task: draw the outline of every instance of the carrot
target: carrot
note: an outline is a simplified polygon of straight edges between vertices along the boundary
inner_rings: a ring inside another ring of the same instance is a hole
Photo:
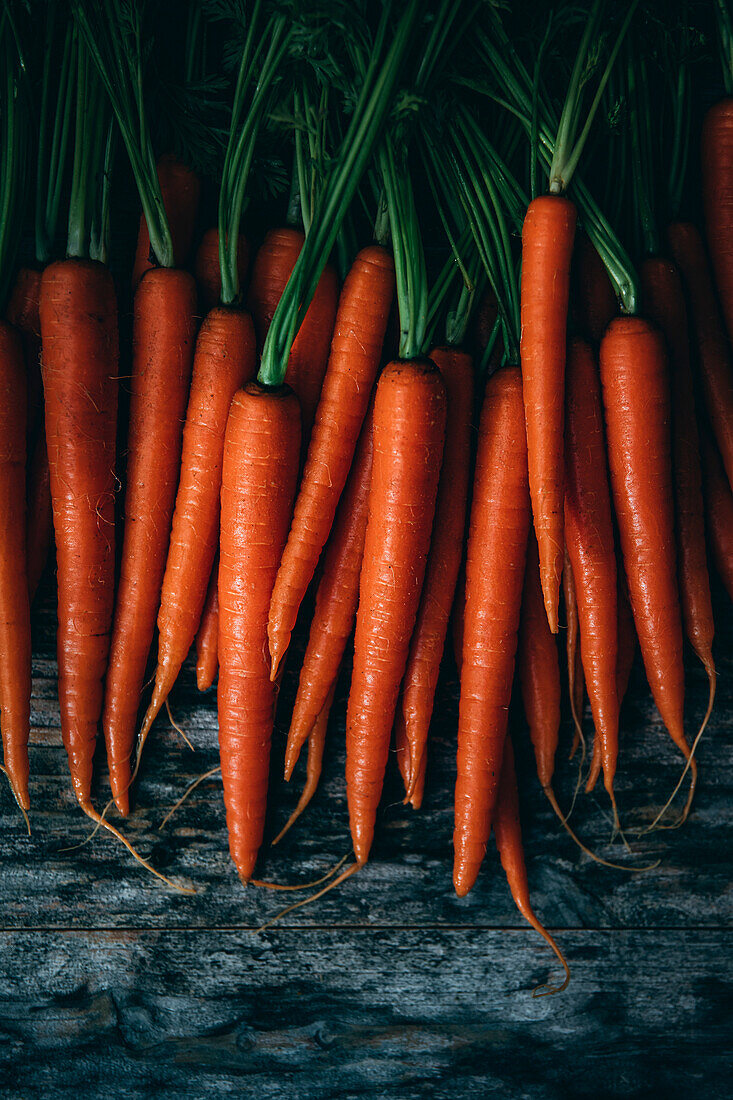
[[[158,613],[158,658],[152,697],[141,728],[139,751],[156,717],[168,696],[195,638],[205,604],[207,588],[216,552],[219,524],[221,474],[227,418],[234,393],[255,374],[255,341],[252,321],[247,313],[232,307],[220,306],[211,311],[203,323],[196,343],[191,390],[186,413],[178,489],[170,529],[170,538]]]
[[[34,440],[39,424],[43,420],[42,409],[43,396],[42,387],[40,353],[41,344],[39,306],[41,279],[41,272],[35,269],[23,267],[18,271],[9,299],[6,313],[8,321],[20,331],[23,345],[27,376],[27,389],[28,401],[27,426],[29,439]]]
[[[729,97],[719,101],[708,110],[703,123],[701,139],[701,160],[702,192],[705,216],[707,242],[729,340],[733,342],[733,100]]]
[[[103,700],[103,679],[107,666],[114,597],[115,524],[114,515],[118,337],[114,285],[109,271],[96,261],[69,259],[48,266],[42,276],[40,304],[46,431],[57,556],[59,696],[62,734],[76,796],[85,813],[93,812],[90,801],[93,757]]]
[[[586,234],[580,232],[576,239],[572,273],[572,297],[578,327],[583,336],[598,346],[608,325],[618,311],[615,293],[600,255]]]
[[[473,396],[473,373],[471,357],[458,348],[435,348],[429,355],[439,368],[446,387],[447,399],[446,435],[435,514],[433,535],[418,613],[405,672],[397,714],[397,738],[404,736],[401,766],[407,774],[406,799],[413,802],[418,776],[422,773],[435,692],[463,550],[469,477]]]
[[[201,183],[196,173],[172,154],[166,154],[158,160],[157,173],[173,246],[173,256],[175,267],[184,266],[191,250],[200,197]],[[135,291],[146,271],[153,267],[150,237],[145,217],[141,215],[137,244],[132,275],[132,286]]]
[[[459,676],[461,671],[464,627],[465,593],[466,578],[465,571],[465,552],[457,580],[453,606],[451,616],[451,626],[453,653]]]
[[[701,439],[704,469],[707,528],[713,560],[719,575],[729,595],[733,600],[733,495],[726,480],[719,455],[710,439],[703,433]]]
[[[48,559],[53,536],[53,522],[49,466],[46,444],[45,428],[42,423],[35,443],[27,473],[27,503],[26,526],[27,567],[29,594],[32,602],[35,595]]]
[[[563,991],[569,983],[570,971],[567,963],[555,940],[539,921],[531,906],[521,834],[518,793],[513,750],[511,739],[506,737],[494,828],[496,844],[512,895],[518,909],[528,922],[543,938],[551,948],[564,968],[565,978],[561,985],[540,987],[534,990],[534,996],[551,994]]]
[[[550,627],[553,633],[557,633],[559,594],[564,552],[563,517],[563,430],[565,357],[570,271],[576,220],[575,206],[568,199],[555,195],[537,197],[529,204],[522,231],[521,327],[521,356],[530,486],[534,526],[538,541],[543,594]]]
[[[584,704],[585,685],[579,641],[580,632],[576,591],[572,568],[566,546],[563,576],[563,590],[566,618],[566,651],[568,688],[571,710],[574,726],[574,736],[570,756],[571,760],[581,743],[583,747],[583,758],[585,751],[585,741],[582,727]]]
[[[211,688],[218,672],[218,624],[219,616],[218,593],[218,556],[212,568],[204,606],[199,627],[196,636],[197,665],[196,670],[198,690],[202,692]]]
[[[28,779],[29,775],[28,746],[30,727],[31,671],[31,643],[30,610],[26,558],[26,478],[27,386],[23,349],[19,333],[8,323],[0,320],[0,514],[3,518],[2,549],[0,556],[0,688],[2,737],[5,766],[13,793],[23,810],[29,809]]]
[[[674,264],[662,259],[647,259],[640,269],[646,314],[660,327],[668,347],[672,393],[672,437],[679,586],[684,628],[689,641],[705,669],[709,679],[711,708],[715,697],[716,672],[712,651],[714,624],[707,563],[699,440],[695,412],[694,388],[690,363],[690,347],[686,307],[680,276]]]
[[[535,754],[538,778],[544,791],[551,791],[561,720],[561,689],[559,664],[556,640],[550,631],[547,621],[539,575],[538,549],[535,536],[531,532],[528,540],[517,654],[517,668],[524,709]]]
[[[219,231],[216,226],[205,231],[198,248],[195,261],[195,277],[199,292],[199,299],[203,310],[206,314],[220,302],[221,288],[221,274],[219,252]],[[241,233],[238,238],[237,267],[240,285],[244,283],[249,263],[249,251],[246,237]]]
[[[355,635],[353,671],[346,722],[346,777],[350,824],[356,862],[361,866],[368,860],[389,750],[390,736],[420,599],[431,537],[445,433],[446,413],[446,389],[440,373],[430,359],[394,360],[382,374],[377,387],[374,409],[373,463]]]
[[[342,289],[328,364],[290,532],[275,583],[268,630],[274,677],[288,645],[301,602],[311,581],[332,525],[338,501],[344,487],[379,366],[388,315],[394,291],[394,262],[382,247],[372,246],[362,250],[355,259]]]
[[[619,710],[616,678],[618,635],[617,604],[617,581],[611,500],[607,471],[600,384],[594,356],[589,344],[575,337],[569,344],[567,368],[565,458],[565,519],[566,543],[574,579],[580,629],[580,648],[584,675],[596,731],[592,763],[586,789],[591,791],[603,767],[604,782],[616,816],[613,784],[618,754]]]
[[[307,447],[327,366],[338,301],[338,280],[334,267],[326,264],[305,317],[291,348],[284,381],[296,391],[301,407],[303,447]],[[304,235],[296,229],[284,228],[269,231],[254,260],[247,304],[254,321],[259,350],[263,347],[273,315],[304,242]]]
[[[242,881],[251,879],[263,834],[276,687],[270,678],[270,659],[267,643],[267,616],[278,562],[286,540],[297,479],[300,449],[298,400],[288,387],[269,389],[252,382],[234,396],[225,434],[221,497],[221,531],[219,581],[219,671],[218,706],[220,757],[231,855]]]
[[[619,580],[617,594],[618,618],[617,686],[617,691],[620,707],[626,694],[635,656],[637,639],[633,616],[629,600],[627,588],[619,569]]]
[[[612,321],[601,344],[600,363],[611,485],[630,600],[647,676],[657,708],[672,739],[687,760],[691,760],[683,723],[684,675],[682,656],[682,624],[677,587],[671,462],[670,405],[667,361],[662,337],[656,328],[639,317],[623,317]],[[691,762],[692,779],[690,799],[694,791],[697,771],[694,758]]]
[[[112,792],[121,814],[129,813],[130,755],[159,602],[180,463],[182,427],[190,378],[195,330],[196,290],[190,274],[170,267],[149,270],[141,280],[134,301],[132,388],[126,481],[124,538],[105,691],[103,721]]]
[[[353,629],[359,597],[359,584],[367,523],[369,490],[371,481],[373,450],[373,412],[370,408],[364,423],[349,476],[338,507],[330,538],[324,554],[322,573],[318,587],[307,647],[303,662],[288,735],[285,759],[285,779],[290,779],[301,749],[323,710],[331,687],[336,679],[349,637]]]
[[[668,240],[672,256],[683,277],[688,295],[698,357],[698,361],[707,412],[720,450],[729,484],[733,486],[733,364],[714,291],[707,258],[702,240],[696,227],[688,223],[674,223],[668,227]]]
[[[460,897],[468,893],[477,877],[488,842],[497,795],[513,676],[530,517],[526,444],[520,372],[513,366],[498,370],[488,381],[481,416],[466,560],[466,589],[459,712],[454,841],[453,885]]]
[[[316,792],[321,776],[326,737],[330,713],[332,707],[336,686],[335,681],[329,693],[325,706],[315,721],[308,738],[308,748],[306,781],[297,804],[283,828],[273,841],[273,845],[279,842],[305,810]]]

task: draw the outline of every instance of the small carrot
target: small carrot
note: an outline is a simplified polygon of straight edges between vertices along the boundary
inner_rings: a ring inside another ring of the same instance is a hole
[[[566,548],[563,575],[563,590],[566,619],[566,650],[568,689],[572,716],[574,725],[574,736],[570,756],[571,760],[581,743],[585,754],[585,741],[582,728],[585,690],[585,685],[579,641],[580,631],[575,583],[571,564]]]
[[[702,126],[701,143],[701,160],[702,192],[705,216],[707,242],[729,340],[733,343],[733,205],[731,201],[733,190],[733,97],[727,97],[714,104],[707,112]]]
[[[199,294],[200,303],[205,315],[219,303],[222,288],[219,249],[219,231],[216,226],[207,230],[203,235],[196,254],[194,271]],[[240,286],[244,283],[249,263],[249,251],[246,237],[241,233],[238,238],[237,265]]]
[[[288,386],[271,390],[251,381],[233,397],[226,430],[222,473],[219,584],[219,672],[218,705],[220,757],[231,855],[242,882],[251,879],[263,835],[276,688],[270,677],[270,659],[267,642],[267,618],[277,565],[286,540],[297,479],[300,453],[299,412],[296,397]]]
[[[285,759],[285,779],[290,779],[301,749],[323,710],[331,687],[335,681],[355,620],[359,595],[359,584],[367,522],[373,451],[373,412],[369,410],[360,436],[352,466],[337,511],[329,542],[326,546],[306,652],[304,657],[288,735]]]
[[[733,600],[733,495],[724,473],[720,456],[711,440],[703,432],[701,438],[705,483],[706,514],[708,535],[713,559],[718,573],[729,595]]]
[[[197,660],[196,673],[198,690],[202,692],[211,689],[218,670],[218,622],[219,616],[218,593],[218,556],[212,569],[200,623],[196,636],[196,646]]]
[[[26,459],[27,383],[23,349],[19,333],[8,322],[0,321],[0,514],[3,518],[2,551],[0,555],[0,675],[1,725],[5,767],[14,796],[23,810],[29,809],[29,773],[28,744],[30,728],[31,668],[31,642],[30,609],[26,557]]]
[[[307,807],[315,794],[321,777],[322,767],[328,724],[336,687],[335,681],[329,693],[325,706],[315,721],[308,738],[308,748],[306,781],[297,804],[283,828],[273,841],[273,845],[279,842],[295,823]]]
[[[353,672],[346,721],[346,775],[350,825],[356,861],[360,866],[367,862],[372,842],[400,686],[408,658],[410,641],[417,615],[430,544],[445,434],[446,392],[441,375],[430,359],[394,360],[381,375],[375,396],[373,462],[356,625]]]
[[[598,347],[608,325],[618,311],[615,293],[604,264],[598,252],[586,234],[579,233],[576,239],[572,275],[572,296],[578,328],[584,337]]]
[[[619,581],[617,593],[618,619],[617,690],[620,707],[626,695],[636,650],[637,638],[633,615],[630,604],[626,584],[619,568]]]
[[[446,435],[434,522],[434,528],[421,599],[402,686],[396,724],[398,743],[402,748],[400,766],[406,776],[406,801],[413,801],[418,777],[422,773],[435,692],[463,550],[471,453],[471,422],[473,403],[473,372],[471,356],[456,348],[435,348],[429,355],[439,368],[446,387],[447,399]]]
[[[559,596],[564,554],[563,513],[563,442],[564,380],[570,272],[577,211],[572,201],[557,195],[536,197],[529,205],[522,230],[521,327],[521,356],[530,486],[534,525],[539,547],[541,579],[548,619],[552,632],[557,633]]]
[[[488,381],[481,416],[468,541],[456,779],[453,882],[459,897],[468,893],[477,878],[489,838],[498,789],[513,676],[530,519],[526,442],[521,378],[518,368],[510,367],[499,369]]]
[[[167,154],[158,159],[157,172],[163,203],[168,221],[173,248],[173,264],[179,268],[185,264],[191,250],[200,197],[201,183],[196,173],[172,154]],[[153,267],[150,236],[145,217],[141,215],[137,244],[132,275],[132,286],[135,291],[146,271]]]
[[[270,614],[269,640],[273,661],[273,677],[288,645],[301,602],[312,579],[320,556],[329,534],[339,499],[344,487],[379,366],[389,310],[394,293],[394,264],[387,251],[376,245],[362,250],[355,259],[342,288],[329,359],[288,540],[276,580]]]
[[[48,455],[46,445],[45,426],[41,424],[30,460],[27,473],[27,503],[26,524],[27,568],[30,599],[33,600],[48,560],[53,538],[53,520]]]

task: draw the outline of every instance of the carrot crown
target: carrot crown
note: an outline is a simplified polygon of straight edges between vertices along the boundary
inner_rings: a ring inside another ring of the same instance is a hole
[[[0,16],[0,55],[2,59],[2,73],[0,93],[0,309],[3,313],[13,271],[22,223],[21,211],[25,195],[25,185],[28,163],[28,113],[27,90],[25,86],[25,64],[15,26],[9,9],[6,4]]]

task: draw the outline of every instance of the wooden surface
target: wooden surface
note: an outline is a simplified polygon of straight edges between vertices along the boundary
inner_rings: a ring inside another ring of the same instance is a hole
[[[105,834],[78,848],[90,831],[74,804],[58,726],[51,587],[47,581],[36,611],[31,795],[33,835],[29,840],[6,787],[0,794],[3,836],[0,905],[0,1092],[5,1098],[48,1096],[131,1097],[231,1096],[316,1098],[469,1096],[572,1100],[577,1097],[722,1097],[731,1095],[731,924],[733,628],[729,603],[718,593],[719,696],[713,721],[699,751],[701,781],[693,815],[684,829],[635,838],[631,830],[651,818],[679,776],[680,760],[657,719],[638,663],[623,714],[624,738],[616,792],[636,857],[630,859],[619,842],[610,847],[610,819],[602,792],[579,799],[572,821],[585,840],[605,856],[637,865],[660,859],[660,867],[640,874],[609,870],[583,856],[561,829],[538,790],[521,713],[514,716],[530,883],[537,911],[563,944],[573,972],[570,988],[555,998],[532,998],[532,989],[559,971],[551,954],[515,911],[493,848],[475,890],[463,901],[453,895],[450,875],[456,683],[449,661],[441,684],[426,808],[418,815],[402,806],[393,759],[371,865],[336,891],[261,934],[255,930],[292,897],[240,885],[228,856],[220,782],[205,781],[161,831],[159,822],[189,783],[217,762],[214,694],[198,697],[190,664],[173,697],[173,712],[196,748],[193,754],[164,718],[155,726],[126,834],[160,870],[197,891],[189,897],[159,884]],[[321,789],[306,815],[281,845],[262,854],[261,876],[288,883],[316,878],[348,849],[342,749],[346,686],[342,683],[330,734],[329,760]],[[281,781],[283,734],[298,665],[293,659],[284,684],[273,756],[270,838],[284,821],[298,794]],[[688,659],[690,731],[704,709],[705,675]],[[564,725],[558,788],[567,806],[577,772],[566,759],[570,730]],[[100,753],[97,803],[107,800],[106,775]]]

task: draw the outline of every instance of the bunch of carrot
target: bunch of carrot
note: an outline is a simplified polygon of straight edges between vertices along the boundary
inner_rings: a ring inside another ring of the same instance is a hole
[[[352,39],[330,38],[321,7],[303,3],[303,26],[326,37],[329,64],[303,60],[302,35],[273,3],[257,0],[236,30],[239,49],[218,166],[209,181],[172,151],[155,159],[143,2],[73,0],[69,12],[52,4],[42,50],[37,154],[36,269],[20,267],[0,325],[0,507],[5,534],[0,565],[0,720],[9,785],[24,811],[29,800],[31,602],[48,552],[52,506],[56,554],[60,720],[75,794],[84,812],[107,825],[92,803],[92,765],[99,728],[105,737],[112,797],[125,817],[146,738],[196,645],[198,689],[217,688],[221,768],[232,859],[243,882],[251,882],[262,844],[278,688],[294,632],[308,633],[284,754],[288,781],[307,743],[307,776],[290,828],[318,789],[337,683],[354,645],[346,725],[346,788],[355,862],[335,883],[369,861],[393,735],[406,801],[419,810],[430,780],[430,725],[450,619],[460,679],[453,878],[460,897],[475,885],[492,830],[520,912],[560,951],[532,912],[522,849],[509,710],[516,678],[534,750],[538,780],[567,829],[553,786],[562,714],[561,632],[577,740],[584,740],[584,693],[595,732],[586,790],[603,778],[617,830],[624,822],[614,791],[624,699],[637,641],[655,703],[690,776],[687,817],[697,777],[696,748],[715,701],[710,560],[733,597],[733,99],[710,108],[701,133],[704,232],[692,221],[653,219],[645,174],[664,171],[643,115],[652,71],[632,60],[644,11],[633,4],[614,20],[601,0],[590,3],[569,78],[551,19],[534,67],[524,61],[497,9],[443,0],[428,19],[416,0],[382,5],[374,26],[360,15]],[[592,143],[618,75],[629,113],[634,186],[629,221],[644,231],[638,276],[621,241],[625,231],[593,195],[599,151]],[[2,153],[18,178],[3,207],[22,219],[19,179],[35,113],[21,110],[29,66],[18,51],[24,24],[8,5],[0,27],[4,64]],[[115,134],[125,147],[143,207],[132,274],[116,288],[106,265]],[[254,162],[287,145],[294,165],[287,225],[267,229],[249,267],[249,233],[257,233]],[[692,740],[684,711],[684,638],[709,675],[709,707]],[[117,299],[131,284],[134,294],[131,368],[118,366]],[[56,260],[60,197],[67,171],[72,179],[67,256]],[[688,87],[675,91],[675,148],[690,147]],[[589,55],[608,18],[607,54],[589,76]],[[17,243],[0,234],[2,270],[13,268]],[[452,65],[459,46],[476,72],[458,81]],[[217,192],[217,226],[203,228],[210,184]],[[719,5],[720,40],[733,41],[730,15]],[[131,392],[118,425],[118,376]],[[376,218],[371,241],[363,212]]]

